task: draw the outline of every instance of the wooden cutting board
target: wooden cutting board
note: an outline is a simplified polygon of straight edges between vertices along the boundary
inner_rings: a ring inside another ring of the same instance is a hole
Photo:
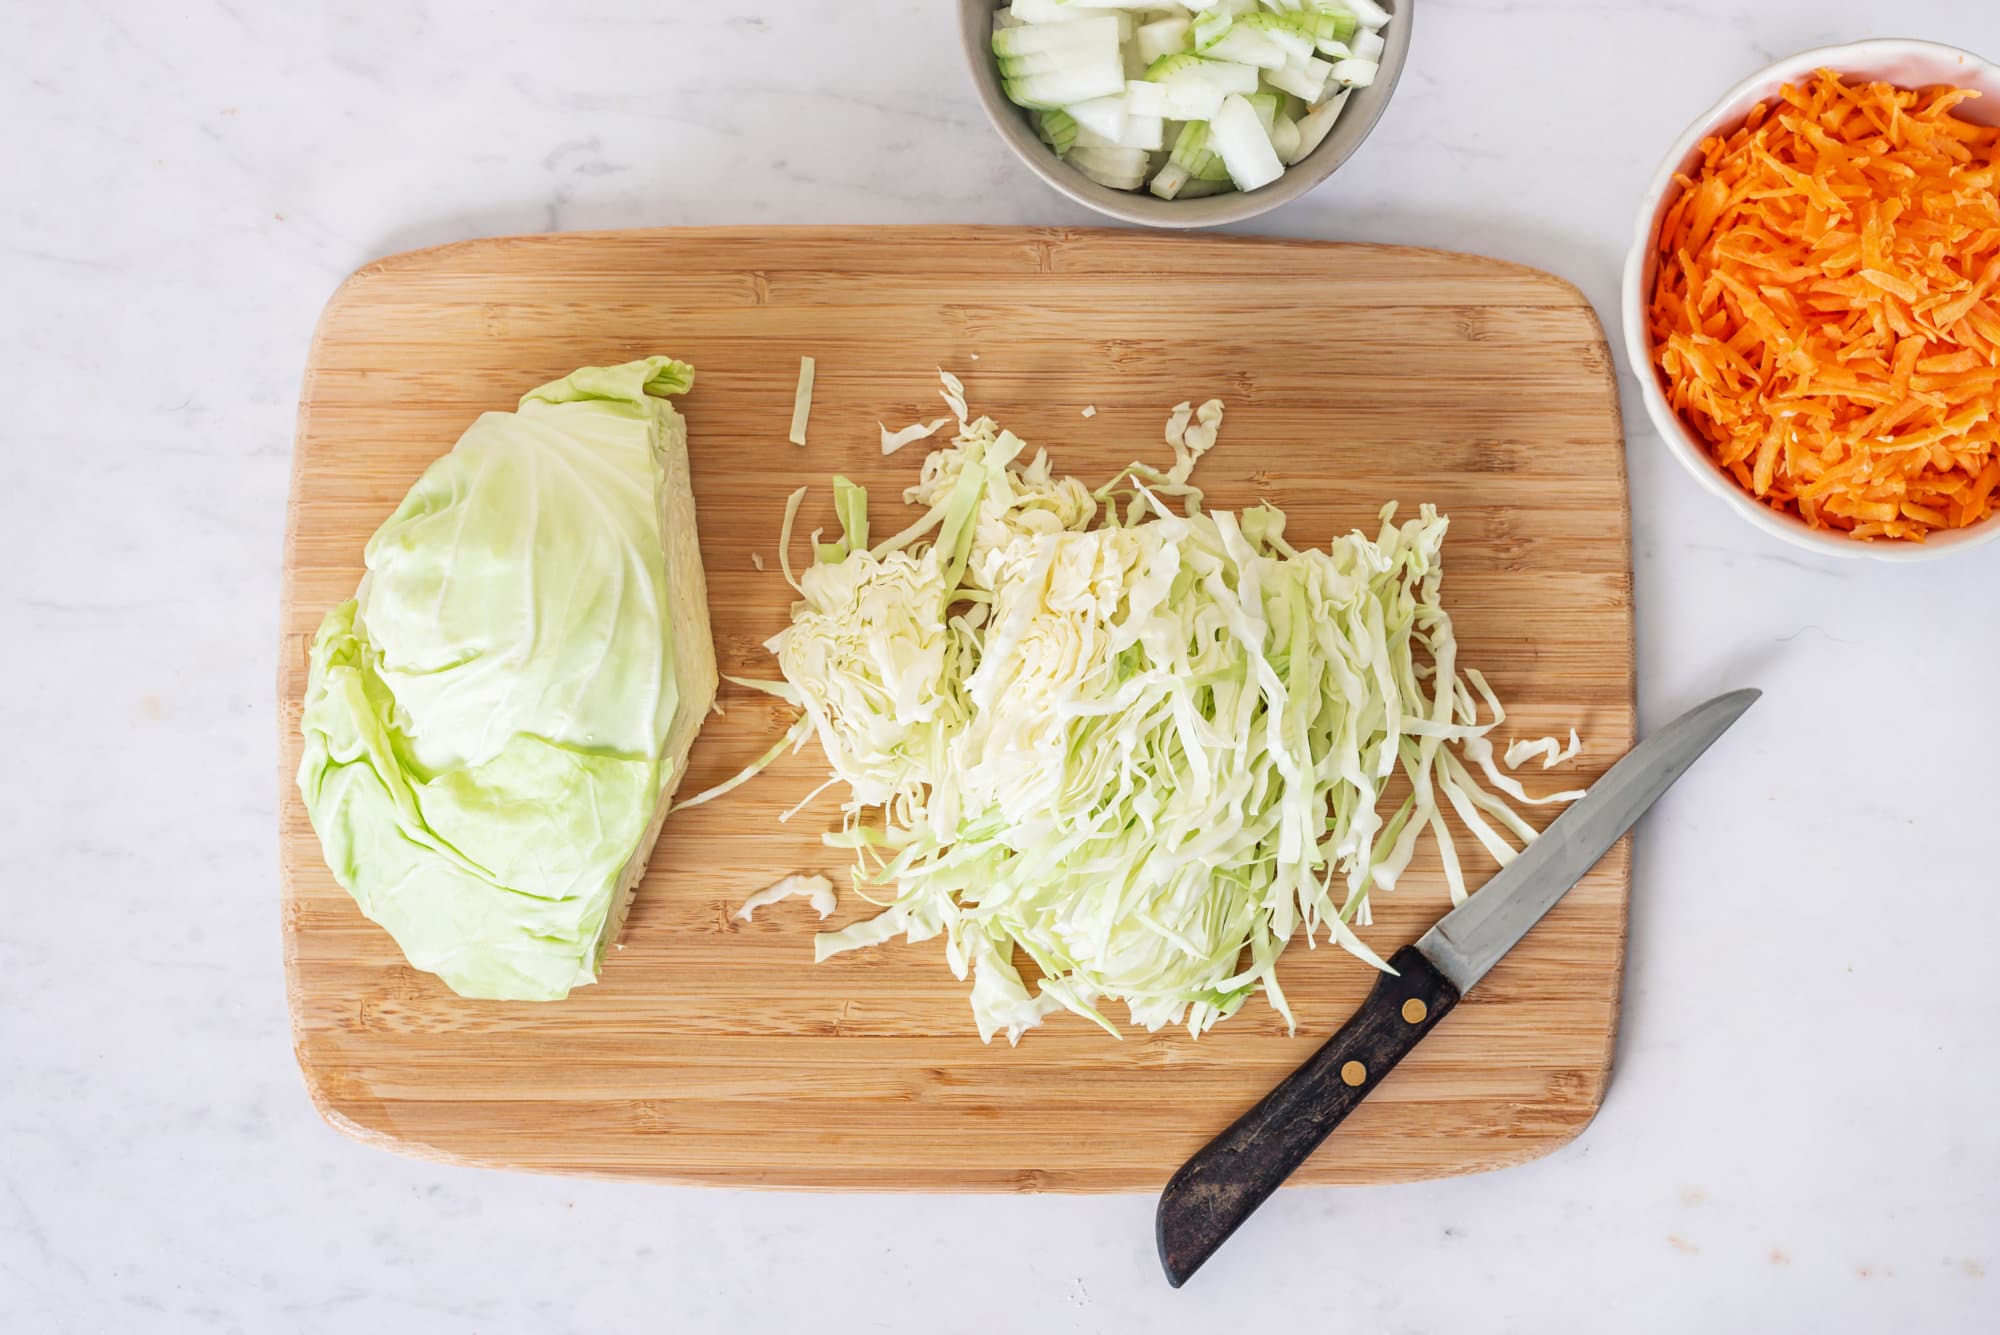
[[[882,530],[923,449],[882,457],[877,426],[938,416],[936,366],[962,374],[970,404],[1051,452],[1061,471],[1098,479],[1132,458],[1166,460],[1161,428],[1171,404],[1216,395],[1228,404],[1221,441],[1196,472],[1213,506],[1282,505],[1294,542],[1373,525],[1382,502],[1436,502],[1451,518],[1444,586],[1466,664],[1482,667],[1515,713],[1501,739],[1579,726],[1587,751],[1561,778],[1593,778],[1633,740],[1631,591],[1621,430],[1611,362],[1590,305],[1553,276],[1480,257],[1409,249],[1100,231],[834,227],[655,231],[483,240],[386,259],[354,274],[325,310],[303,387],[286,550],[280,683],[284,951],[297,1056],[316,1104],[332,1124],[369,1142],[427,1157],[531,1169],[745,1185],[869,1189],[1148,1190],[1319,1044],[1365,995],[1371,971],[1335,948],[1293,946],[1280,975],[1301,1022],[1294,1037],[1260,997],[1199,1042],[1178,1029],[1114,1039],[1063,1014],[1013,1047],[982,1045],[937,941],[812,962],[813,914],[798,900],[735,921],[743,897],[792,870],[843,871],[817,837],[835,819],[832,795],[778,821],[825,773],[814,747],[725,799],[672,818],[602,981],[552,1006],[464,1001],[413,968],[331,879],[293,783],[308,642],[324,611],[354,591],[366,538],[473,418],[579,366],[668,352],[699,368],[687,413],[717,652],[725,673],[771,675],[761,642],[784,625],[791,594],[775,569],[783,494],[812,482],[803,528],[832,520],[826,479],[838,470],[870,486]],[[1378,1183],[1494,1168],[1546,1153],[1575,1136],[1599,1107],[1611,1057],[1624,946],[1629,857],[1621,843],[1300,1172],[1297,1182]],[[695,749],[685,793],[725,778],[771,744],[788,714],[768,699],[728,685]],[[1450,907],[1434,855],[1380,902],[1370,941],[1386,956]],[[818,359],[808,448],[786,442],[800,355]],[[837,925],[869,910],[844,893]]]

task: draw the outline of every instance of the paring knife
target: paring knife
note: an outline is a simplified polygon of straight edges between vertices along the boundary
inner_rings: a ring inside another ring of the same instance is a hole
[[[1382,976],[1359,1011],[1309,1060],[1179,1169],[1163,1190],[1156,1216],[1158,1251],[1170,1285],[1178,1288],[1198,1269],[1489,970],[1505,955],[1762,693],[1746,688],[1720,696],[1693,709],[1635,747],[1485,886],[1388,961],[1396,973]]]

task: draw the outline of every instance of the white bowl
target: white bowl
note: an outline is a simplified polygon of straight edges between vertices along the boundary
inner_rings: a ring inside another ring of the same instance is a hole
[[[1979,90],[1983,96],[1960,105],[1957,113],[1980,123],[2000,125],[2000,67],[1968,52],[1936,43],[1902,39],[1881,39],[1807,50],[1770,65],[1734,87],[1692,123],[1670,150],[1645,193],[1623,274],[1622,328],[1625,347],[1649,415],[1668,448],[1703,486],[1753,526],[1790,544],[1826,555],[1907,562],[1943,557],[2000,538],[2000,514],[1960,530],[1933,533],[1923,542],[1851,539],[1836,531],[1815,529],[1754,499],[1714,462],[1703,439],[1684,422],[1667,401],[1654,365],[1647,316],[1655,269],[1654,247],[1663,215],[1680,189],[1674,177],[1693,168],[1702,140],[1735,127],[1757,103],[1774,97],[1785,83],[1798,83],[1822,66],[1848,76],[1912,86],[1946,84]]]
[[[1410,44],[1415,0],[1378,0],[1391,13],[1374,83],[1355,90],[1324,141],[1272,183],[1257,190],[1169,200],[1160,199],[1143,190],[1124,192],[1095,183],[1059,158],[1036,134],[1026,114],[1006,97],[991,46],[993,13],[1005,0],[960,0],[962,45],[982,106],[1003,140],[1034,173],[1067,197],[1120,221],[1161,228],[1204,228],[1250,220],[1306,195],[1323,183],[1355,152],[1382,115],[1401,74]]]

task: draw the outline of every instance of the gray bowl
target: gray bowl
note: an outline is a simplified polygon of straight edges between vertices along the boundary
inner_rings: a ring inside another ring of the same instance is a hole
[[[1000,0],[960,0],[962,46],[981,102],[993,126],[1021,160],[1059,192],[1106,215],[1131,223],[1164,228],[1195,228],[1216,226],[1256,217],[1308,193],[1340,167],[1367,136],[1380,117],[1397,83],[1410,43],[1414,0],[1379,0],[1395,17],[1382,32],[1386,43],[1375,83],[1355,91],[1325,140],[1275,182],[1252,192],[1235,192],[1184,200],[1162,200],[1143,190],[1129,193],[1100,185],[1068,166],[1037,136],[1025,111],[1006,99],[991,46],[992,16]]]

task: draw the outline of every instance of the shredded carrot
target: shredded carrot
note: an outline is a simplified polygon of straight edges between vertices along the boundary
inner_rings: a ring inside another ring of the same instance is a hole
[[[1866,539],[1922,540],[1930,532],[1982,522],[2000,505],[2000,130],[1959,119],[1952,108],[1978,94],[1972,90],[1853,82],[1823,68],[1804,86],[1787,85],[1730,134],[1708,138],[1662,220],[1648,322],[1668,402],[1702,435],[1719,465],[1761,501],[1804,522]]]

